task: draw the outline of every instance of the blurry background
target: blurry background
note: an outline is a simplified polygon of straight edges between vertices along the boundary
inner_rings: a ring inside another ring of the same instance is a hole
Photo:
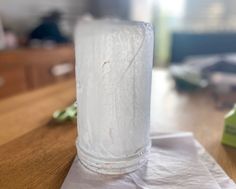
[[[74,64],[73,33],[76,22],[80,19],[117,18],[128,20],[134,20],[150,22],[153,24],[155,32],[155,46],[154,67],[159,67],[166,68],[175,82],[176,89],[182,91],[191,91],[197,89],[201,89],[210,88],[215,99],[219,99],[222,96],[227,96],[225,99],[230,99],[227,95],[236,89],[236,80],[235,76],[236,70],[236,56],[234,55],[236,48],[236,0],[140,0],[53,0],[49,1],[45,0],[38,1],[28,0],[0,0],[0,98],[2,98],[41,87],[53,83],[62,81],[68,78],[74,77]],[[235,95],[231,95],[233,103]]]

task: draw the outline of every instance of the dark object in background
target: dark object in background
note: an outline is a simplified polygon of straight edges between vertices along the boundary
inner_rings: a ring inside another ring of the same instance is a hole
[[[170,60],[171,64],[181,64],[184,60],[187,57],[197,55],[209,55],[216,54],[235,53],[236,51],[236,33],[234,32],[229,32],[207,33],[194,33],[180,32],[176,32],[172,34],[171,51],[171,55]]]
[[[92,0],[90,4],[90,11],[93,16],[97,18],[107,17],[111,17],[123,19],[129,19],[130,17],[131,1],[129,0]]]
[[[34,29],[32,31],[29,36],[29,40],[32,41],[32,40],[51,41],[57,43],[65,43],[69,42],[68,38],[61,33],[59,26],[59,22],[61,18],[61,12],[57,11],[53,11],[47,16],[43,17],[40,24]]]

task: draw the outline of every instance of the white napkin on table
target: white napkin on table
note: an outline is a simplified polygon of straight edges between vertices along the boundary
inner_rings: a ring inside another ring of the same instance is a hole
[[[191,133],[177,133],[173,134],[152,134],[152,148],[149,157],[148,163],[140,169],[130,174],[119,176],[110,176],[98,174],[90,171],[83,167],[77,157],[76,157],[66,178],[61,188],[64,189],[166,189],[236,189],[236,185],[224,172],[197,141],[196,141]]]

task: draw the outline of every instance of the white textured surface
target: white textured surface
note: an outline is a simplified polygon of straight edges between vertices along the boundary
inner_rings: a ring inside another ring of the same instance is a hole
[[[86,169],[79,163],[77,157],[75,160],[62,186],[62,189],[236,189],[235,183],[229,178],[215,161],[209,156],[204,149],[194,138],[191,133],[178,133],[176,134],[156,134],[152,136],[152,140],[153,144],[148,163],[143,167],[135,172],[117,177],[98,174],[92,172]]]
[[[78,24],[75,37],[76,39],[76,67],[77,83],[78,109],[78,115],[79,135],[77,145],[79,158],[88,166],[92,164],[100,169],[107,167],[111,172],[113,168],[120,169],[120,173],[128,171],[121,168],[127,166],[131,167],[140,163],[136,161],[145,153],[150,142],[149,136],[150,114],[150,102],[151,82],[153,51],[153,32],[150,25],[140,22],[106,21],[97,21],[83,22]]]

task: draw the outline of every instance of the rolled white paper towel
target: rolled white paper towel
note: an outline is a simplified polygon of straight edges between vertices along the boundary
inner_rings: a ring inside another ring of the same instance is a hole
[[[98,21],[82,22],[77,25],[75,36],[76,54],[77,101],[78,103],[78,138],[76,142],[78,156],[83,165],[94,171],[106,174],[121,174],[133,171],[143,165],[146,161],[146,156],[151,145],[149,136],[151,79],[153,55],[153,32],[152,28],[149,24],[141,22],[109,21]]]

